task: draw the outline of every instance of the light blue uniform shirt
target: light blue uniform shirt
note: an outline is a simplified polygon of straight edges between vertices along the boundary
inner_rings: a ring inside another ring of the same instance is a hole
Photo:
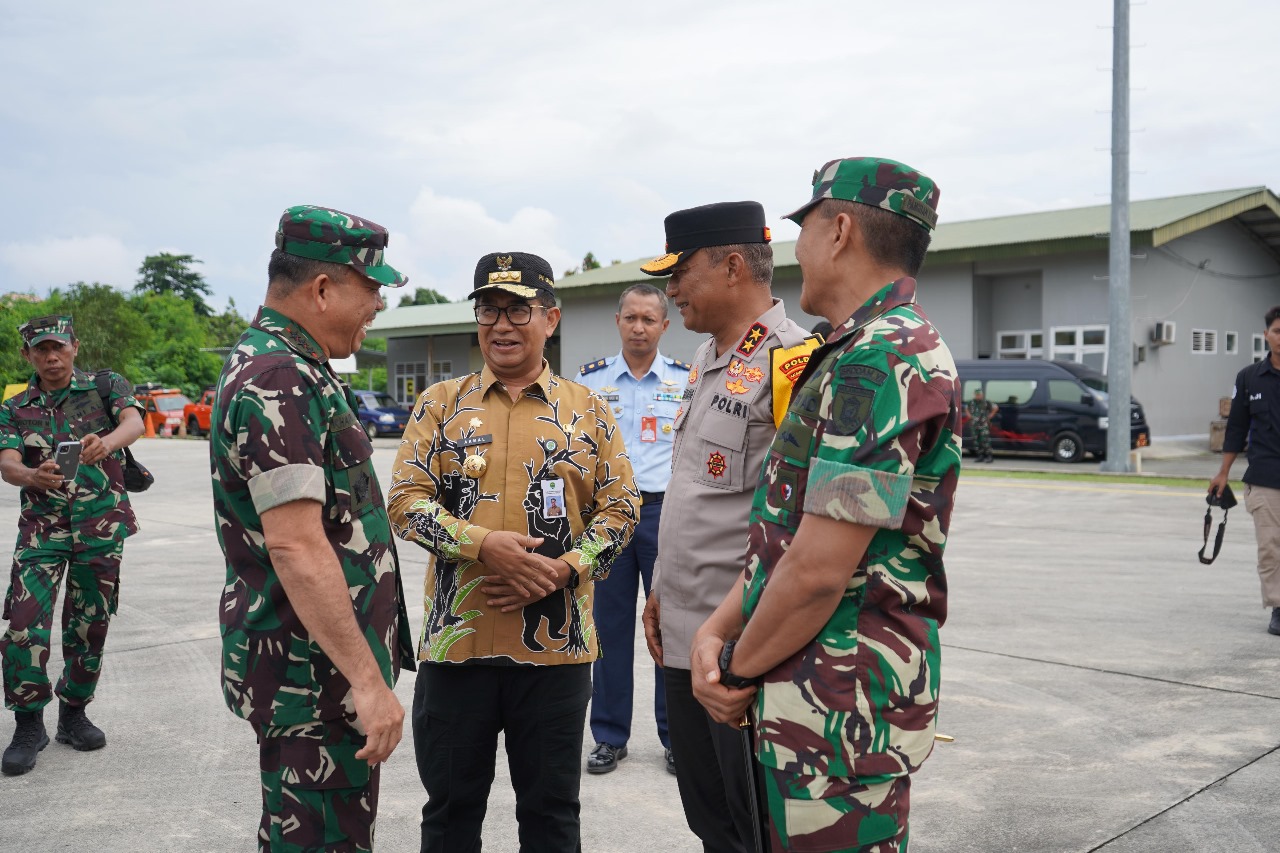
[[[576,380],[595,391],[608,402],[622,431],[624,444],[634,472],[637,488],[646,492],[665,492],[671,474],[674,422],[688,378],[690,366],[657,352],[648,373],[638,380],[632,375],[620,350],[618,355],[582,365]],[[654,441],[643,441],[641,436],[644,417],[655,417]]]

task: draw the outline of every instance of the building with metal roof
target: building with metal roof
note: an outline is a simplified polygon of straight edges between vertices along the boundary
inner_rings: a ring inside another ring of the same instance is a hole
[[[1237,370],[1264,354],[1263,314],[1280,300],[1280,199],[1264,186],[1137,201],[1131,203],[1133,393],[1144,405],[1155,437],[1206,435]],[[1105,372],[1107,366],[1109,205],[939,223],[919,278],[918,299],[941,330],[957,358],[1039,358],[1079,360]],[[389,382],[398,398],[409,399],[428,382],[477,369],[481,365],[469,302],[390,309],[380,316],[373,329],[388,338]],[[638,270],[646,258],[569,276],[556,283],[565,313],[550,355],[554,369],[572,376],[578,365],[618,352],[620,345],[613,320],[621,290],[640,281],[662,284]],[[786,302],[790,316],[808,328],[820,320],[799,311],[800,274],[792,242],[775,243],[774,294]],[[676,316],[661,345],[665,354],[688,360],[703,338],[682,328]]]

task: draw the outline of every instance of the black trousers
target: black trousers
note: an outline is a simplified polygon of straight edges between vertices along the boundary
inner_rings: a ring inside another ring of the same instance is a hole
[[[412,714],[414,746],[420,777],[429,798],[423,809],[421,853],[478,853],[481,849],[481,830],[494,777],[498,732],[505,732],[507,757],[514,790],[521,853],[569,853],[580,850],[579,797],[583,733],[591,688],[589,664],[542,666],[455,665],[426,663],[419,665]]]
[[[676,765],[678,786],[686,819],[690,828],[702,842],[705,853],[754,853],[749,797],[753,796],[752,775],[748,772],[739,729],[712,721],[692,694],[690,670],[663,668],[666,690],[669,734]]]

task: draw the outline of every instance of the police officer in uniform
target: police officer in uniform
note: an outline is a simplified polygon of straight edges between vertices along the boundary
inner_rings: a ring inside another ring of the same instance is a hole
[[[641,515],[631,542],[615,562],[608,578],[596,586],[595,617],[603,648],[601,658],[594,663],[590,722],[596,745],[587,762],[588,774],[610,773],[626,755],[632,720],[634,638],[637,588],[642,584],[646,599],[650,593],[653,567],[657,554],[659,520],[670,474],[675,415],[688,377],[689,365],[659,353],[659,339],[669,326],[667,298],[651,284],[635,284],[623,290],[615,318],[623,346],[619,354],[581,366],[578,381],[605,397],[618,421],[642,500]],[[665,687],[660,673],[656,673],[654,703],[655,717],[668,771],[676,773],[667,730]]]
[[[2,613],[9,626],[0,642],[6,707],[14,711],[17,724],[11,745],[3,753],[2,773],[13,776],[31,771],[48,740],[42,712],[55,693],[60,700],[56,739],[82,752],[105,747],[106,735],[86,717],[85,707],[94,698],[110,619],[117,608],[123,540],[139,529],[123,484],[122,451],[143,433],[141,409],[124,377],[111,373],[108,400],[99,393],[95,379],[74,366],[79,347],[70,316],[45,316],[21,325],[22,354],[35,370],[27,388],[0,405],[0,477],[21,489],[21,512],[11,580]],[[54,602],[64,571],[68,580],[63,609],[63,675],[53,690],[45,673]],[[79,467],[72,480],[65,480],[53,458],[58,442],[80,441]]]
[[[753,834],[749,806],[753,788],[742,759],[738,729],[712,721],[693,696],[690,669],[690,646],[695,632],[730,590],[742,569],[751,498],[761,464],[794,381],[818,341],[786,316],[784,304],[771,295],[773,255],[763,209],[756,201],[715,203],[673,213],[665,219],[667,254],[641,267],[649,275],[669,275],[666,291],[688,329],[710,335],[696,353],[673,425],[675,435],[672,472],[659,531],[659,551],[652,592],[645,607],[644,623],[651,654],[663,669],[668,705],[668,723],[681,798],[688,823],[708,851],[750,851]]]

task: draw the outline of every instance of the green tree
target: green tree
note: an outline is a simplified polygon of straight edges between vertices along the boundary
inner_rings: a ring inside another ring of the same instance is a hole
[[[237,310],[233,299],[228,299],[227,309],[220,314],[211,315],[205,318],[206,338],[206,346],[213,347],[230,347],[234,345],[249,325],[249,321],[240,315]]]
[[[153,382],[179,387],[193,399],[203,388],[216,382],[224,360],[219,354],[205,351],[208,339],[207,319],[196,315],[194,304],[173,294],[143,294],[132,297],[130,303],[151,331],[150,344],[133,359],[128,376],[134,383]]]
[[[127,367],[137,355],[149,346],[153,331],[138,313],[128,296],[107,284],[77,282],[64,289],[54,289],[42,306],[39,314],[66,314],[72,316],[79,347],[76,364],[87,372],[108,367],[128,377]]]
[[[588,251],[583,259],[581,270],[584,272],[600,268],[602,265],[595,257],[593,252]]]
[[[442,304],[451,302],[449,298],[432,288],[418,287],[412,296],[408,294],[403,295],[399,303],[399,307],[404,307],[414,305]]]
[[[139,279],[134,289],[136,293],[172,294],[191,302],[197,315],[203,317],[212,316],[212,311],[203,298],[212,294],[201,273],[190,268],[192,264],[204,263],[189,254],[179,255],[162,253],[157,255],[147,256],[138,270]]]
[[[6,384],[22,384],[27,382],[33,372],[31,365],[22,356],[21,351],[23,340],[16,329],[28,320],[49,313],[46,302],[8,299],[0,303],[0,375]]]

